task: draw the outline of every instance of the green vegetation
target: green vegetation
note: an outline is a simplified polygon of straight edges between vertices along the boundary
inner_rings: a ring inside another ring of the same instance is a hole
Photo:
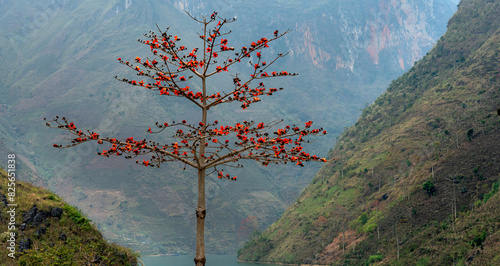
[[[8,255],[7,239],[10,232],[8,228],[8,219],[3,219],[0,223],[0,260],[4,263],[11,261],[15,264],[22,265],[137,265],[137,255],[127,248],[108,242],[84,215],[80,211],[64,202],[56,195],[48,191],[25,182],[16,181],[16,192],[15,199],[17,204],[16,211],[17,222],[15,231],[17,243],[14,262]],[[7,194],[8,183],[6,171],[0,169],[0,198]],[[0,217],[7,217],[9,208],[4,204],[0,202]],[[30,242],[29,248],[21,251],[20,241]]]
[[[377,262],[382,261],[383,257],[382,255],[371,255],[368,260],[369,263],[373,263]]]
[[[260,234],[259,235],[255,237],[250,241],[245,244],[245,247],[252,247],[253,251],[252,250],[251,256],[243,256],[239,258],[248,261],[257,261],[270,251],[273,247],[271,243],[269,238],[265,237]],[[238,251],[238,256],[240,256],[240,254]]]
[[[382,212],[378,211],[374,211],[371,215],[371,216],[362,227],[362,232],[367,233],[374,232],[376,229],[381,219],[382,221],[383,215],[382,217]]]
[[[259,261],[279,262],[286,260],[286,255],[294,252],[296,264],[308,262],[328,265],[360,265],[370,263],[380,263],[386,265],[461,265],[465,264],[490,265],[500,261],[500,199],[498,181],[500,177],[500,120],[496,112],[500,99],[500,1],[462,0],[458,12],[450,19],[447,32],[427,55],[405,74],[392,82],[385,93],[363,111],[355,126],[345,129],[336,146],[329,154],[338,160],[322,168],[309,186],[279,220],[263,233],[274,247],[266,254],[260,254]],[[309,225],[307,231],[300,230],[320,215],[325,217],[328,227],[319,229]],[[249,244],[239,251],[240,258],[251,257],[253,246]],[[341,198],[349,191],[354,192],[348,201]],[[342,248],[345,236],[345,252]]]
[[[483,196],[483,202],[486,203],[491,197],[497,193],[498,193],[500,185],[500,180],[498,181],[497,181],[492,184],[492,188],[488,193]]]
[[[436,189],[434,184],[431,180],[427,180],[424,184],[423,182],[422,189],[426,191],[428,195],[433,196],[435,195]]]
[[[82,227],[82,229],[87,230],[92,226],[89,219],[84,216],[78,209],[70,205],[66,204],[64,204],[62,208],[67,213],[67,217],[71,219],[73,222]]]

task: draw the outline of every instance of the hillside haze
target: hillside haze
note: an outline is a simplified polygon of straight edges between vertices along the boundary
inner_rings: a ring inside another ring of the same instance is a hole
[[[221,16],[237,17],[237,22],[231,24],[232,35],[227,39],[236,47],[246,45],[254,39],[270,35],[276,30],[293,30],[263,55],[271,58],[273,54],[289,51],[289,56],[277,63],[276,68],[299,73],[298,77],[281,79],[275,85],[286,88],[283,92],[244,111],[214,109],[211,117],[230,124],[243,119],[267,122],[282,117],[287,124],[302,123],[311,120],[327,129],[331,135],[311,144],[310,151],[323,157],[334,144],[336,135],[354,122],[361,109],[380,95],[389,82],[407,70],[432,47],[434,43],[444,32],[447,20],[457,7],[454,1],[437,0],[379,1],[289,1],[159,1],[155,0],[85,1],[0,1],[1,36],[0,41],[0,94],[0,136],[7,147],[27,159],[20,167],[35,172],[38,177],[34,182],[45,185],[86,212],[108,238],[148,253],[191,252],[194,246],[195,173],[189,170],[182,171],[182,165],[171,164],[161,169],[146,169],[119,158],[101,158],[95,155],[101,147],[90,144],[67,150],[55,150],[50,146],[64,139],[64,133],[48,129],[43,124],[43,117],[66,116],[83,128],[95,130],[106,136],[144,138],[146,129],[157,121],[187,120],[198,121],[200,116],[181,102],[126,86],[112,78],[116,75],[133,78],[132,73],[115,62],[118,57],[131,59],[148,55],[148,49],[135,41],[148,31],[156,29],[156,22],[163,30],[169,25],[172,33],[181,36],[188,47],[201,45],[195,33],[200,27],[183,12],[207,15],[218,9]],[[303,168],[263,167],[248,162],[238,173],[239,181],[230,183],[208,178],[207,252],[235,252],[248,235],[237,235],[243,219],[255,216],[258,222],[256,227],[262,230],[278,218],[311,180],[320,165],[310,165]],[[224,86],[226,80],[220,79],[209,85],[215,87]],[[158,135],[157,141],[169,141],[171,134]],[[248,69],[243,63],[237,70],[247,74]]]
[[[386,92],[365,109],[355,125],[345,130],[330,155],[338,160],[322,167],[312,182],[281,218],[263,233],[249,242],[239,252],[240,260],[331,265],[359,265],[377,263],[388,265],[497,265],[500,261],[500,223],[500,160],[500,53],[500,2],[487,0],[462,0],[456,13],[449,21],[447,32],[429,53],[405,74],[391,83]]]

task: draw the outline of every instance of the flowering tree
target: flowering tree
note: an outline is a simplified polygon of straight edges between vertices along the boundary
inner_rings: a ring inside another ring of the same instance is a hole
[[[131,85],[155,91],[161,95],[183,98],[201,111],[201,121],[191,122],[184,120],[180,122],[157,122],[154,128],[149,127],[146,131],[152,134],[171,128],[175,129],[174,137],[178,142],[163,144],[146,140],[136,140],[132,137],[121,140],[115,138],[102,136],[96,132],[79,130],[75,124],[64,117],[47,121],[48,127],[65,129],[74,135],[68,145],[53,144],[57,148],[67,148],[91,141],[95,141],[100,144],[107,143],[109,148],[97,154],[104,157],[115,156],[123,156],[128,159],[142,157],[137,163],[147,167],[160,167],[164,162],[178,161],[197,170],[198,174],[198,201],[196,210],[197,226],[196,265],[205,265],[204,228],[206,212],[205,197],[205,178],[214,172],[218,178],[236,181],[237,177],[223,171],[222,166],[241,167],[240,160],[254,160],[264,165],[294,163],[301,166],[307,161],[328,161],[303,151],[302,144],[309,142],[304,138],[309,135],[325,135],[326,131],[311,128],[312,121],[306,122],[303,128],[295,125],[291,126],[277,127],[281,120],[268,122],[243,121],[232,125],[219,125],[218,120],[209,120],[208,111],[219,105],[238,101],[245,110],[249,105],[262,101],[259,97],[270,96],[283,88],[267,88],[262,80],[272,78],[297,75],[286,71],[273,71],[271,67],[275,61],[287,54],[279,54],[267,62],[263,59],[262,52],[272,42],[284,36],[288,31],[281,33],[277,31],[269,38],[264,37],[238,49],[229,46],[228,41],[225,37],[232,31],[223,31],[224,27],[236,20],[219,18],[215,12],[209,17],[191,18],[202,25],[202,32],[198,35],[203,43],[202,51],[198,48],[189,49],[181,43],[180,38],[158,28],[158,33],[150,32],[144,35],[146,39],[138,41],[150,48],[152,55],[147,58],[136,57],[132,62],[117,58],[120,63],[136,71],[138,79],[114,78]],[[247,60],[253,67],[253,72],[248,75],[233,74],[233,82],[227,91],[215,91],[207,85],[207,79],[215,75],[227,72],[236,64]],[[200,90],[191,89],[189,85],[193,78],[202,84]]]

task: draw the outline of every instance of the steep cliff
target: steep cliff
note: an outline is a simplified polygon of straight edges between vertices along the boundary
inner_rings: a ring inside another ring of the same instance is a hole
[[[500,107],[500,2],[488,0],[462,0],[456,14],[450,19],[447,32],[430,52],[404,75],[392,82],[385,93],[366,109],[353,127],[345,130],[330,155],[337,161],[323,167],[297,200],[276,223],[258,237],[249,242],[238,252],[241,260],[297,263],[301,262],[331,265],[359,265],[363,263],[439,265],[470,263],[477,265],[495,265],[499,263],[500,216],[498,188],[500,176],[500,118],[497,111]]]

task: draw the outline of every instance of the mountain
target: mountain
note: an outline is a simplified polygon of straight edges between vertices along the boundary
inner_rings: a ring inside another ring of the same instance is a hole
[[[58,196],[44,189],[25,182],[14,181],[15,186],[10,185],[12,183],[7,172],[0,168],[0,213],[2,218],[0,222],[1,232],[0,237],[2,248],[0,252],[0,258],[3,263],[13,262],[9,265],[93,265],[98,263],[109,265],[137,265],[137,255],[130,250],[115,244],[109,243],[84,215],[76,208],[66,203]],[[9,249],[13,239],[16,245],[14,250]],[[15,224],[10,221],[13,212],[16,218]],[[17,204],[14,208],[7,204]]]
[[[500,223],[500,196],[498,192],[500,181],[500,107],[500,2],[488,0],[462,0],[454,17],[449,20],[447,32],[428,53],[407,72],[391,83],[386,92],[364,110],[355,125],[345,130],[330,155],[335,161],[321,168],[311,183],[280,219],[238,252],[240,260],[333,265],[356,265],[376,263],[395,265],[497,265],[500,261]]]
[[[113,79],[115,75],[127,77],[132,74],[115,61],[119,57],[130,59],[148,54],[149,50],[135,41],[149,30],[171,26],[171,32],[182,36],[187,46],[200,45],[195,33],[200,27],[183,12],[188,11],[198,16],[220,10],[219,15],[239,18],[231,27],[233,34],[229,39],[237,48],[263,35],[271,36],[275,29],[292,31],[273,46],[268,55],[289,51],[289,55],[276,64],[276,68],[299,73],[298,77],[280,80],[277,85],[287,88],[273,99],[254,106],[243,112],[225,109],[215,110],[210,115],[230,124],[243,119],[267,122],[282,117],[287,124],[302,123],[311,120],[327,129],[331,136],[312,143],[310,149],[320,156],[326,154],[343,128],[354,123],[361,109],[376,98],[391,81],[411,67],[416,60],[424,55],[444,32],[447,19],[454,13],[456,3],[450,0],[362,1],[277,1],[163,1],[153,0],[75,1],[55,0],[51,1],[3,0],[0,4],[0,94],[0,135],[8,149],[25,158],[19,167],[34,172],[20,177],[39,176],[42,183],[88,214],[108,239],[151,253],[191,252],[194,246],[195,173],[174,164],[158,169],[146,169],[119,158],[102,159],[94,154],[102,148],[91,144],[62,151],[53,149],[51,145],[64,139],[66,134],[44,127],[43,117],[65,116],[83,128],[97,131],[106,136],[145,138],[147,128],[155,123],[183,119],[196,122],[200,117],[181,102],[129,87]],[[233,252],[246,241],[247,233],[238,234],[244,221],[256,216],[256,228],[262,230],[277,219],[296,198],[318,170],[320,165],[309,165],[303,168],[264,168],[249,162],[237,175],[241,177],[237,183],[221,182],[214,177],[208,180],[207,251],[211,253]],[[171,135],[158,136],[157,142],[172,141]],[[215,87],[225,85],[222,78],[208,85]],[[242,65],[237,72],[245,73],[249,70]]]

